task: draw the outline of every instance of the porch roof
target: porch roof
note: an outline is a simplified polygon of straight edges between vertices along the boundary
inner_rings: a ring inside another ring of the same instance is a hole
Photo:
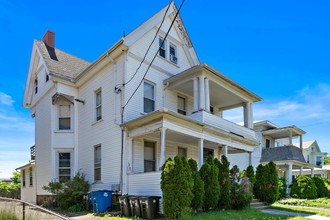
[[[123,123],[121,126],[127,129],[129,133],[129,136],[134,137],[140,136],[157,131],[161,128],[166,128],[172,131],[196,138],[200,138],[216,143],[220,144],[224,144],[240,150],[253,151],[254,147],[258,146],[259,142],[255,139],[238,135],[219,129],[178,113],[169,110],[165,108],[150,113],[133,120]]]
[[[275,138],[275,139],[286,138],[290,136],[290,131],[292,132],[292,136],[295,136],[304,135],[306,132],[299,128],[295,126],[289,126],[287,127],[276,128],[269,130],[265,131],[264,130],[263,135],[266,135]]]

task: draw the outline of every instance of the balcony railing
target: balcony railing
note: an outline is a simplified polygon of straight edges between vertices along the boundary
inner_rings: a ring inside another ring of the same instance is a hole
[[[35,160],[35,145],[34,145],[31,147],[30,148],[31,160]]]
[[[250,129],[243,126],[241,126],[235,123],[219,117],[219,116],[214,115],[204,111],[199,111],[190,115],[189,117],[193,118],[193,119],[201,122],[227,132],[246,138],[254,140],[256,140],[256,136],[254,131]]]
[[[295,146],[289,145],[287,146],[275,147],[262,149],[262,156],[260,162],[278,161],[282,161],[291,160],[298,161],[303,163],[307,163],[306,162],[301,149]]]

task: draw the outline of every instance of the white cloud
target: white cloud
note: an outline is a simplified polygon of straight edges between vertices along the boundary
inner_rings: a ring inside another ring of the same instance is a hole
[[[0,104],[2,104],[8,106],[12,106],[14,102],[14,101],[11,96],[8,95],[2,92],[0,92]]]

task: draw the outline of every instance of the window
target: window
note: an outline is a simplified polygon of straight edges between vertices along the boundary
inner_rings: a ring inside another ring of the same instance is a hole
[[[178,96],[177,111],[177,112],[181,114],[186,115],[186,98],[182,97],[183,96]]]
[[[187,157],[187,148],[178,147],[178,155],[181,156],[188,158]]]
[[[155,107],[154,92],[154,85],[150,84],[151,83],[144,82],[144,112],[147,113],[154,111]]]
[[[165,49],[166,47],[164,39],[160,37],[159,40],[159,56],[164,57],[162,58],[166,58],[166,49]]]
[[[213,114],[214,114],[214,107],[212,106],[210,106],[210,113]]]
[[[46,82],[50,81],[49,80],[49,76],[46,72]]]
[[[59,130],[70,130],[71,128],[71,113],[70,104],[60,104],[59,107]]]
[[[155,143],[146,141],[144,143],[144,172],[149,172],[154,171],[156,170],[155,151]]]
[[[316,159],[316,165],[318,166],[322,165],[322,156],[317,156]]]
[[[35,86],[35,94],[37,94],[38,90],[38,79],[35,79],[35,84],[34,82]]]
[[[70,180],[71,178],[71,154],[69,153],[59,153],[59,168],[58,172],[59,180],[60,182],[64,182]]]
[[[176,46],[175,46],[172,44],[171,43],[169,47],[170,57],[170,61],[176,64],[177,64],[177,59],[176,50]]]
[[[305,162],[309,163],[309,155],[307,155],[307,161]]]
[[[205,163],[208,157],[211,156],[213,159],[214,155],[214,150],[205,148],[203,150],[203,157],[204,163]]]
[[[266,139],[266,148],[270,148],[270,140],[268,139]]]
[[[94,147],[94,181],[100,181],[101,179],[101,147],[102,146],[98,145]]]
[[[96,107],[96,121],[98,121],[102,119],[102,94],[101,90],[99,90],[95,93],[95,97],[96,103],[95,101]]]
[[[29,170],[29,186],[33,186],[33,178],[32,167],[30,167]]]
[[[25,169],[23,169],[22,172],[22,186],[25,187],[26,185],[26,176]]]

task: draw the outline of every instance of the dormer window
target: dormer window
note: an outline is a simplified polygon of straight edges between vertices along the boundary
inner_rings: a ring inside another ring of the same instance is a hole
[[[177,57],[176,50],[177,52],[176,47],[177,46],[175,46],[171,43],[169,47],[170,57],[170,61],[176,64],[177,64]]]
[[[166,58],[166,47],[164,39],[160,37],[159,40],[159,56],[164,57],[162,58]]]

